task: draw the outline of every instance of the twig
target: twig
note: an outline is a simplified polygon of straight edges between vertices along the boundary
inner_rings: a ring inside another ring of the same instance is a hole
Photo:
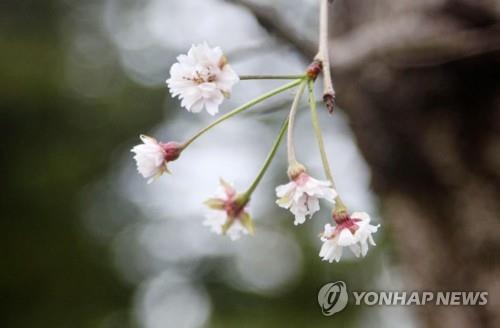
[[[322,64],[323,82],[323,100],[329,112],[332,113],[334,109],[335,99],[335,89],[334,91],[331,75],[331,69],[330,65],[328,37],[329,20],[328,9],[329,3],[334,2],[327,0],[321,0],[319,18],[320,22],[319,33],[319,39],[318,52],[314,59],[318,61]]]

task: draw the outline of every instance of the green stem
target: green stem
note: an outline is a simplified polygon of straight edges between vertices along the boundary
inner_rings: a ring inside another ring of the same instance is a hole
[[[298,164],[296,158],[294,145],[293,134],[294,126],[295,122],[295,118],[299,105],[300,100],[303,94],[307,82],[305,79],[300,86],[298,91],[297,91],[290,110],[289,119],[287,139],[288,159],[289,166],[293,166]]]
[[[325,174],[327,178],[331,184],[332,188],[336,189],[336,187],[333,176],[328,159],[324,144],[321,128],[319,124],[318,116],[317,111],[317,107],[314,92],[314,81],[309,79],[308,83],[309,99],[309,103],[311,111],[312,122],[314,131],[318,144],[321,156],[322,163],[324,170]],[[340,197],[337,190],[336,205],[336,211],[340,212],[343,211],[347,211],[346,207],[344,203]]]
[[[254,99],[231,111],[225,114],[210,124],[206,127],[202,129],[195,134],[189,139],[181,145],[181,149],[186,149],[189,145],[206,132],[215,126],[224,121],[267,99],[289,89],[294,87],[299,84],[304,80],[302,79],[298,79],[293,81],[278,88],[268,92]]]
[[[239,76],[240,80],[288,80],[301,79],[305,77],[305,76],[306,75],[303,74],[299,75],[245,75]]]
[[[288,124],[288,117],[283,123],[281,127],[280,131],[267,157],[265,161],[258,174],[248,189],[244,194],[244,196],[247,201],[250,199],[251,195],[258,185],[267,170],[275,155],[283,138],[284,135],[287,130]]]

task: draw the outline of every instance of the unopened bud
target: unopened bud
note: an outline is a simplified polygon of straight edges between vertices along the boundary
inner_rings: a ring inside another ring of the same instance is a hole
[[[330,93],[324,94],[323,99],[323,100],[327,108],[329,113],[332,114],[334,110],[335,106],[335,95]]]
[[[308,67],[306,70],[306,74],[309,79],[314,80],[315,80],[321,71],[322,69],[322,65],[321,61],[315,59]]]

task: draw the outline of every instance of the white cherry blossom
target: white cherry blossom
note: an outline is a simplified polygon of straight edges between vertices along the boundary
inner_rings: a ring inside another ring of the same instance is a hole
[[[344,246],[345,247],[349,247],[356,257],[362,256],[366,256],[368,249],[368,242],[374,246],[376,245],[371,234],[376,233],[380,225],[371,225],[369,215],[364,212],[356,212],[349,216],[343,219],[334,226],[326,224],[323,232],[321,238],[323,242],[319,255],[323,260],[331,262],[335,261],[339,262],[342,256]]]
[[[179,157],[181,150],[180,145],[175,142],[162,143],[151,137],[142,134],[140,137],[143,143],[135,146],[130,150],[135,154],[134,158],[136,162],[138,172],[151,183],[156,178],[160,176],[165,172],[168,172],[167,163],[176,159]]]
[[[330,182],[318,180],[311,177],[306,172],[302,172],[294,179],[287,184],[276,187],[276,194],[278,198],[276,202],[280,207],[288,209],[295,215],[294,225],[305,223],[306,217],[312,217],[312,215],[320,209],[319,200],[321,198],[333,203],[337,193],[331,186]]]
[[[253,234],[253,224],[251,218],[246,209],[247,200],[242,200],[236,192],[232,185],[221,179],[221,184],[216,193],[215,197],[208,199],[205,203],[208,207],[203,225],[210,227],[211,231],[217,234],[227,234],[231,240],[238,240],[242,235]]]
[[[168,86],[173,97],[178,96],[181,101],[181,106],[194,113],[200,112],[205,108],[209,114],[214,115],[218,113],[219,105],[223,102],[224,98],[229,97],[233,85],[239,81],[239,77],[227,62],[227,60],[220,47],[210,48],[206,42],[201,44],[192,46],[186,55],[181,55],[177,57],[178,62],[172,65],[170,72],[170,77],[167,81]]]

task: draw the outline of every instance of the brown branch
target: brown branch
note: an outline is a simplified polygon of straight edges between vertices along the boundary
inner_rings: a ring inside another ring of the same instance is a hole
[[[371,59],[379,58],[392,64],[409,66],[422,65],[433,65],[477,54],[490,52],[500,49],[500,25],[496,24],[485,28],[464,29],[453,19],[444,15],[430,17],[426,11],[401,14],[391,19],[377,20],[362,25],[342,36],[330,39],[330,53],[334,53],[335,57],[330,59],[335,66],[337,74],[342,74],[343,71],[357,69]],[[231,2],[240,4],[249,9],[257,18],[264,28],[293,45],[303,54],[309,58],[315,55],[318,44],[302,38],[293,31],[292,22],[285,21],[272,5],[257,5],[253,2],[248,0],[231,0]]]

